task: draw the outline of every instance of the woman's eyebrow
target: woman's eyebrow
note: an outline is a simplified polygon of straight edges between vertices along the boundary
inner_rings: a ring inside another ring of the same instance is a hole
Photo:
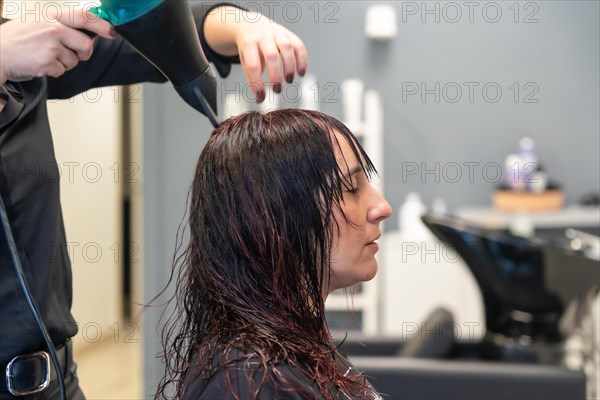
[[[350,180],[352,176],[358,173],[363,171],[363,170],[362,166],[358,165],[357,165],[347,173],[345,175],[344,173],[344,178],[348,180]]]

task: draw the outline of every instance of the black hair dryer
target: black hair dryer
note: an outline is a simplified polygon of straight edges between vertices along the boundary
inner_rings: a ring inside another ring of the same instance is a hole
[[[111,23],[119,34],[139,53],[154,65],[165,77],[171,81],[181,98],[198,111],[208,117],[213,126],[218,126],[217,109],[217,83],[216,76],[209,64],[202,50],[190,6],[187,0],[101,0],[101,6],[91,9],[90,11]]]

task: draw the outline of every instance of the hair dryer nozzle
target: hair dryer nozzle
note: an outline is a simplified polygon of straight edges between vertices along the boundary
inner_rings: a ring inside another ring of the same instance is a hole
[[[219,123],[217,115],[217,88],[216,77],[212,68],[208,68],[203,74],[191,81],[175,88],[182,99],[183,99],[191,106],[198,111],[207,116],[213,126],[217,127]]]

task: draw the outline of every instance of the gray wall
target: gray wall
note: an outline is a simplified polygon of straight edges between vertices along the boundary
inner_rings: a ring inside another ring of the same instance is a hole
[[[262,8],[304,38],[309,50],[310,71],[316,75],[323,100],[321,110],[342,118],[341,92],[335,90],[343,80],[356,77],[365,81],[367,88],[381,92],[385,106],[385,155],[386,195],[394,207],[398,206],[408,191],[419,191],[430,205],[434,197],[441,196],[446,199],[451,210],[463,205],[489,205],[496,174],[495,165],[502,165],[506,155],[515,151],[520,136],[529,135],[536,139],[539,157],[552,178],[564,186],[568,202],[574,203],[585,193],[599,188],[600,172],[599,163],[600,133],[599,118],[599,1],[544,1],[519,3],[518,23],[514,23],[515,11],[514,2],[476,2],[470,23],[469,8],[462,2],[448,2],[459,7],[448,6],[446,2],[392,2],[398,13],[399,35],[388,43],[373,42],[364,35],[364,16],[368,2],[346,1],[342,2],[320,2],[320,14],[315,24],[314,2],[285,2],[271,8]],[[230,89],[244,76],[237,73],[223,85]],[[435,21],[436,15],[421,13],[425,9],[434,10],[437,4],[440,22]],[[289,4],[302,4],[302,17],[296,22],[296,7]],[[503,91],[497,102],[493,102],[497,86]],[[440,172],[421,175],[424,169],[435,171],[436,163]],[[462,97],[455,103],[457,85],[462,91]],[[452,23],[458,9],[462,10],[462,18]],[[497,9],[503,13],[497,23],[493,22]],[[435,97],[435,83],[439,83],[439,103]],[[421,85],[431,92],[422,98]],[[419,93],[412,95],[408,92],[417,85]],[[473,97],[469,99],[469,84],[474,88]],[[471,181],[468,165],[474,165]],[[520,89],[515,103],[516,83]],[[415,164],[420,170],[411,176]],[[295,99],[295,90],[287,98]]]
[[[445,198],[451,211],[462,206],[489,205],[496,174],[495,165],[502,165],[505,156],[516,150],[518,139],[526,134],[536,138],[538,153],[550,176],[565,187],[568,203],[575,203],[585,193],[598,190],[600,185],[599,56],[600,42],[599,21],[600,3],[596,1],[543,1],[518,3],[519,15],[516,23],[514,2],[475,2],[472,17],[465,2],[391,2],[398,11],[399,34],[388,43],[374,43],[364,36],[364,17],[368,2],[361,1],[323,2],[272,2],[270,8],[262,1],[261,10],[287,26],[303,38],[309,50],[310,72],[317,77],[322,97],[321,110],[341,118],[342,108],[339,84],[347,78],[359,78],[382,95],[385,107],[385,195],[395,209],[408,191],[419,191],[428,205],[437,196]],[[144,94],[145,143],[144,148],[144,250],[146,299],[152,297],[167,281],[174,249],[176,229],[184,214],[186,197],[197,157],[210,131],[210,125],[181,102],[169,86],[147,85]],[[152,357],[158,350],[154,335],[158,314],[153,311],[146,314],[145,333],[147,388],[153,388],[162,371]],[[411,95],[405,90],[423,85],[434,90],[437,81],[440,85],[438,103],[434,93]],[[236,82],[245,82],[238,67],[221,89],[234,90]],[[434,14],[423,14],[423,7],[439,10],[439,23]],[[440,172],[421,176],[421,169],[435,170],[437,164]],[[462,97],[455,102],[457,85],[462,88]],[[493,102],[498,86],[502,91],[501,97]],[[493,23],[498,9],[502,13],[498,22]],[[471,100],[467,84],[475,88]],[[515,98],[515,81],[519,88],[519,97]],[[409,174],[415,166],[420,169],[416,175]],[[458,8],[463,16],[455,23]],[[297,7],[301,7],[302,15],[298,16]],[[481,90],[487,83],[488,92]]]

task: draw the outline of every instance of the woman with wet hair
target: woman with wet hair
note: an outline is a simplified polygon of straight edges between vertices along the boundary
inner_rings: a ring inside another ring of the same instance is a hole
[[[56,156],[47,108],[48,100],[67,99],[91,89],[102,91],[102,87],[166,81],[164,75],[118,35],[111,24],[89,12],[89,2],[77,1],[72,2],[10,1],[11,21],[1,18],[4,0],[0,0],[0,197],[3,225],[9,226],[15,241],[8,243],[4,228],[0,227],[0,372],[0,400],[13,399],[17,396],[55,400],[63,393],[69,399],[84,398],[77,376],[72,348],[78,325],[71,313],[73,298],[72,271],[60,193],[60,168]],[[256,11],[243,9],[231,3],[193,1],[190,7],[196,30],[188,40],[198,41],[203,52],[222,78],[228,77],[233,64],[239,63],[258,102],[264,102],[266,93],[263,71],[273,92],[281,92],[286,82],[292,83],[295,76],[305,74],[308,64],[307,50],[301,39],[288,29]],[[55,349],[64,380],[47,366],[50,342]],[[157,6],[161,1],[124,0],[110,2],[128,8],[133,5]],[[19,257],[25,273],[22,278],[13,267],[15,256]],[[40,318],[33,317],[29,306],[39,304]],[[19,288],[26,281],[32,293],[26,297]],[[47,325],[48,339],[38,326],[37,319]],[[92,313],[84,319],[96,319]],[[95,109],[100,117],[103,109]]]
[[[332,291],[372,279],[377,271],[376,254],[381,222],[392,214],[390,206],[371,184],[370,179],[377,171],[352,133],[336,119],[314,111],[280,110],[266,113],[252,112],[227,120],[213,132],[199,158],[192,188],[189,220],[190,242],[181,258],[175,298],[178,307],[167,325],[164,338],[167,373],[159,388],[158,397],[167,398],[171,389],[179,399],[372,399],[381,397],[336,349],[325,319],[325,299]]]

